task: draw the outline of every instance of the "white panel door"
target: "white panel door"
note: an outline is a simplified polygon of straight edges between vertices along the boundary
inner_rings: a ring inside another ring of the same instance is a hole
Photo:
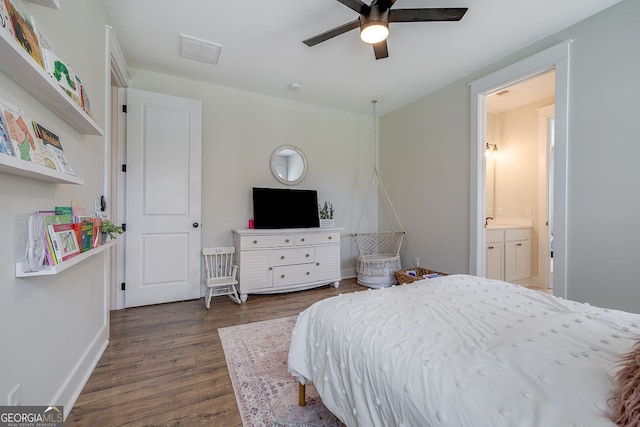
[[[126,306],[129,307],[200,298],[200,264],[201,236],[199,227],[201,212],[201,101],[130,89],[127,91],[127,153],[126,242]]]

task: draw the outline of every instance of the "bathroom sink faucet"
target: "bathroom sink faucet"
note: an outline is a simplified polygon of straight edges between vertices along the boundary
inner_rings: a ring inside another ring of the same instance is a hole
[[[486,217],[485,220],[485,226],[489,225],[488,224],[488,221],[491,220],[495,219],[492,217]]]

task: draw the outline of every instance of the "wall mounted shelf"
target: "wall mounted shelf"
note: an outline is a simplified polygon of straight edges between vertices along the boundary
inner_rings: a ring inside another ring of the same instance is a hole
[[[104,132],[86,112],[72,100],[49,74],[13,39],[2,31],[0,35],[0,70],[28,92],[44,105],[79,132],[84,134],[104,136]]]
[[[6,155],[0,155],[0,172],[4,172],[43,181],[58,183],[75,184],[82,185],[84,182],[82,178],[62,173],[38,164],[16,158]]]
[[[116,245],[118,240],[113,240],[98,247],[82,253],[73,257],[68,260],[63,262],[36,272],[25,272],[23,269],[23,262],[16,262],[16,277],[33,277],[40,276],[55,275],[69,268]]]

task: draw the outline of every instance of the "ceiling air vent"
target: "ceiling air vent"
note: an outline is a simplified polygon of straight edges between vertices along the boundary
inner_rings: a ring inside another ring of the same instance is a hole
[[[222,46],[218,44],[182,34],[181,35],[181,55],[187,58],[213,64],[217,64]]]

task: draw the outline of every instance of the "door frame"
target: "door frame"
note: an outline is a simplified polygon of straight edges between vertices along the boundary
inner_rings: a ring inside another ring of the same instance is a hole
[[[538,108],[538,155],[539,160],[538,171],[543,173],[539,173],[538,182],[538,216],[539,220],[538,231],[538,276],[537,285],[545,289],[552,288],[551,271],[551,262],[550,230],[552,230],[552,218],[549,204],[552,202],[553,192],[549,185],[553,185],[550,179],[550,173],[552,146],[553,143],[550,123],[555,117],[555,104]]]
[[[555,68],[555,122],[554,137],[555,143],[553,203],[554,231],[554,257],[553,294],[566,298],[566,265],[567,251],[566,240],[567,226],[566,221],[567,199],[568,133],[569,65],[571,40],[567,40],[470,83],[471,95],[470,107],[471,111],[470,160],[470,249],[469,270],[472,275],[485,276],[485,214],[486,168],[484,159],[486,126],[486,96],[507,87]]]
[[[114,29],[106,24],[106,35],[105,82],[105,115],[105,166],[104,193],[107,204],[106,214],[116,223],[124,223],[124,178],[120,168],[123,161],[125,151],[124,128],[124,121],[122,110],[118,107],[124,103],[121,97],[124,90],[129,85],[130,77],[127,64],[117,39]],[[123,233],[117,240],[117,245],[110,251],[108,272],[110,279],[104,291],[108,293],[105,299],[109,305],[105,311],[124,309],[124,292],[120,290],[118,284],[124,282],[124,262],[125,248],[124,241],[126,237]]]

